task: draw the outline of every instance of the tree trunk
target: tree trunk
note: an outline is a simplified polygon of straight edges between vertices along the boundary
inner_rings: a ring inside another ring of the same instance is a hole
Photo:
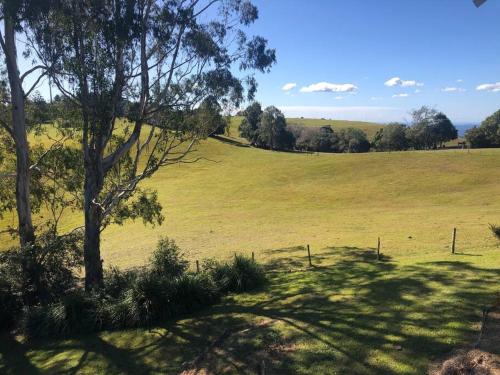
[[[27,138],[25,110],[25,99],[17,63],[17,54],[15,40],[15,32],[12,19],[7,15],[4,20],[5,30],[5,50],[6,62],[11,93],[12,114],[13,126],[13,136],[15,144],[16,156],[16,199],[18,219],[18,228],[21,246],[34,241],[35,237],[31,214],[30,195],[29,144]]]
[[[102,286],[103,278],[103,271],[102,262],[100,254],[100,233],[102,221],[102,216],[101,207],[96,202],[102,185],[98,181],[99,174],[95,174],[95,166],[86,165],[86,174],[84,190],[84,202],[85,224],[84,247],[85,284],[86,290],[98,289]]]

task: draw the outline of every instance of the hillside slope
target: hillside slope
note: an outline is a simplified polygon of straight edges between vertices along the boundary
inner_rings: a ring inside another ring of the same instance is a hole
[[[351,154],[309,154],[276,152],[241,146],[239,138],[228,138],[229,141],[210,139],[201,143],[197,152],[206,159],[193,164],[180,164],[160,170],[154,177],[144,182],[144,186],[158,190],[166,221],[161,227],[144,227],[141,221],[105,229],[103,240],[103,256],[107,265],[129,266],[143,264],[160,236],[167,235],[176,239],[192,259],[213,256],[229,256],[235,251],[254,251],[264,257],[264,250],[309,244],[315,248],[327,246],[374,246],[380,235],[384,250],[393,254],[447,251],[452,227],[458,227],[458,248],[463,250],[495,247],[496,243],[489,233],[488,223],[500,223],[500,201],[494,198],[500,195],[500,150],[460,150]],[[63,225],[69,229],[82,224],[80,214],[75,214],[64,221]],[[14,223],[14,217],[7,215],[0,224]],[[5,245],[16,243],[3,234],[1,239]],[[237,120],[232,123],[231,136],[235,135]]]
[[[144,228],[142,223],[128,224],[127,228],[113,227],[104,233],[104,255],[106,260],[123,266],[142,263],[160,235],[167,235],[175,238],[193,257],[227,256],[236,251],[255,251],[259,253],[266,249],[293,246],[309,243],[315,248],[332,245],[353,246],[373,246],[380,235],[385,250],[393,253],[446,252],[452,228],[458,226],[458,249],[493,247],[497,244],[488,231],[488,222],[499,222],[500,201],[492,198],[500,195],[500,150],[450,151],[351,154],[306,154],[275,152],[234,145],[211,139],[199,145],[199,153],[208,159],[194,164],[174,166],[162,170],[144,185],[159,190],[159,197],[164,207],[165,223],[162,227]],[[123,242],[123,233],[127,233],[127,240]]]

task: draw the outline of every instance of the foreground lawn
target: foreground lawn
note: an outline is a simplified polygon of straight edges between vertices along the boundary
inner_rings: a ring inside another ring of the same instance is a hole
[[[430,361],[441,358],[455,348],[475,340],[482,307],[490,303],[499,290],[500,270],[500,249],[470,251],[465,254],[452,255],[447,252],[430,252],[420,256],[385,256],[377,263],[373,248],[328,247],[313,253],[314,268],[307,267],[306,251],[300,247],[268,251],[274,260],[267,265],[271,283],[261,292],[227,297],[221,304],[190,317],[147,330],[135,330],[94,334],[65,340],[39,341],[28,344],[5,335],[0,342],[0,373],[23,374],[92,374],[96,373],[119,374],[179,373],[190,374],[222,373],[255,374],[264,363],[267,373],[298,374],[424,374]]]

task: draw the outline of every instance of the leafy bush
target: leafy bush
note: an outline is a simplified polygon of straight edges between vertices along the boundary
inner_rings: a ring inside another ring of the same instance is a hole
[[[0,275],[0,329],[8,328],[14,323],[15,319],[21,312],[22,304],[20,298],[12,291],[11,287],[7,281]]]
[[[104,271],[103,293],[108,296],[114,298],[118,298],[132,283],[136,279],[139,272],[138,270],[129,270],[123,271],[116,267],[112,267]]]
[[[0,255],[0,272],[14,293],[18,293],[22,298],[24,304],[31,305],[50,302],[59,300],[65,293],[75,287],[76,283],[75,270],[82,266],[83,260],[81,248],[81,236],[76,233],[64,236],[59,236],[50,231],[40,235],[35,243],[18,249],[12,249]]]
[[[99,310],[97,306],[99,302],[97,296],[85,293],[83,290],[76,290],[66,295],[58,302],[48,305],[36,306],[28,308],[24,319],[23,330],[28,337],[63,337],[72,334],[84,333],[99,330],[102,326],[102,322],[97,313]]]
[[[189,262],[184,259],[183,255],[174,240],[170,240],[166,237],[159,240],[157,247],[150,260],[152,271],[165,276],[177,277],[183,274],[186,270]]]
[[[244,292],[256,289],[262,286],[265,283],[266,279],[263,268],[250,258],[242,255],[236,255],[231,263],[224,263],[211,260],[205,263],[204,268],[211,276],[222,292]]]
[[[214,281],[210,275],[206,273],[192,274],[194,273],[188,273],[177,279],[175,292],[172,299],[172,303],[176,308],[176,313],[187,313],[195,311],[211,305],[219,301],[221,294],[217,284]]]
[[[131,302],[130,316],[135,323],[139,326],[148,326],[152,323],[161,319],[172,317],[173,313],[173,309],[171,303],[171,297],[175,292],[175,283],[172,279],[165,275],[161,275],[154,272],[142,272],[132,285],[130,289],[126,294],[126,299]]]
[[[496,238],[500,240],[500,226],[492,224],[490,224],[490,229],[493,234]]]

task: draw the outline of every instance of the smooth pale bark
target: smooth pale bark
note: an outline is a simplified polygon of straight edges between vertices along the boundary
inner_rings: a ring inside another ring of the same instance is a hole
[[[7,69],[11,93],[12,113],[13,127],[12,132],[15,144],[16,158],[16,199],[18,219],[18,228],[21,246],[34,241],[35,235],[32,220],[30,200],[30,189],[29,146],[27,138],[25,108],[25,100],[17,62],[17,56],[14,25],[11,18],[7,16],[4,20],[5,30],[5,42],[4,47],[5,51]]]

